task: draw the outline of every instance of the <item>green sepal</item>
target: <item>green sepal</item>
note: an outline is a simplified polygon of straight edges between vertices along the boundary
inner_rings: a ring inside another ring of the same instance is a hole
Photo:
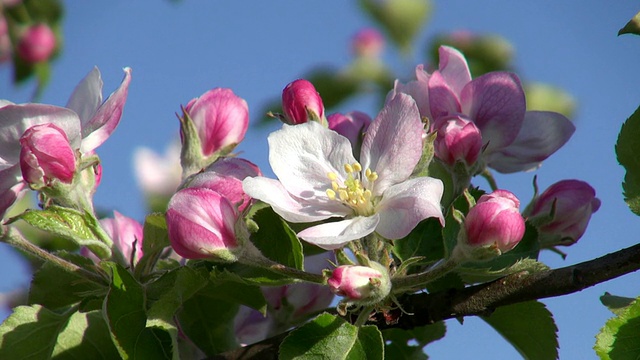
[[[619,134],[615,148],[618,161],[625,169],[626,173],[622,184],[625,201],[633,213],[640,216],[640,161],[638,161],[638,155],[640,152],[640,141],[637,140],[640,138],[640,106],[623,124]]]

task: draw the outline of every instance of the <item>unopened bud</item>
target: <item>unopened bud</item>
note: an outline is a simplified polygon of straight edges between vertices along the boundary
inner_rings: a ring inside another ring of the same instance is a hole
[[[324,108],[322,99],[311,82],[304,79],[299,79],[290,83],[283,89],[282,96],[282,106],[286,123],[292,124],[299,124],[311,121],[318,121],[322,123],[324,118]]]
[[[45,24],[39,24],[28,28],[22,35],[17,46],[17,53],[23,60],[29,63],[35,63],[48,60],[52,54],[56,46],[56,40],[55,35],[49,26]]]

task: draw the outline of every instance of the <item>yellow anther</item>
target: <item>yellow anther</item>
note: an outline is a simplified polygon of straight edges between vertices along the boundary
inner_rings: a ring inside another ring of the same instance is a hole
[[[345,164],[344,167],[346,173],[349,174],[353,172],[354,171],[352,166],[349,164]]]
[[[349,198],[348,195],[347,191],[343,189],[341,189],[340,188],[339,193],[340,200],[345,201]]]
[[[327,177],[332,181],[338,180],[337,179],[338,177],[336,173],[330,172],[327,175]]]
[[[327,195],[330,200],[335,200],[336,196],[336,192],[334,190],[328,189],[327,188],[326,193]]]
[[[367,179],[371,182],[373,182],[377,180],[378,178],[378,174],[375,172],[371,172],[368,176],[367,174]]]
[[[352,166],[355,171],[360,172],[362,169],[361,165],[357,162],[352,165]]]
[[[372,172],[370,168],[367,168],[365,171],[365,175],[368,179],[371,176]]]
[[[368,201],[372,196],[372,192],[371,191],[367,189],[368,190],[365,190],[363,195],[364,199]]]
[[[338,191],[339,187],[338,183],[336,181],[332,181],[331,186],[332,184],[332,188],[334,191]]]

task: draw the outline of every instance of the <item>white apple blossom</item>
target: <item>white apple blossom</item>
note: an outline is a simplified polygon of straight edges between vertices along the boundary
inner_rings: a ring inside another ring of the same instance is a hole
[[[422,154],[422,141],[423,127],[415,100],[404,94],[399,94],[388,102],[367,130],[361,149],[360,162],[355,160],[349,140],[335,132],[325,128],[315,121],[293,126],[287,125],[269,136],[270,164],[279,180],[262,177],[246,178],[243,184],[246,193],[271,205],[275,212],[290,222],[313,222],[340,216],[343,220],[325,223],[307,228],[297,235],[304,240],[328,250],[339,248],[353,240],[361,238],[374,232],[387,239],[399,239],[405,237],[422,219],[436,217],[444,222],[440,203],[444,187],[440,180],[428,177],[409,178]]]

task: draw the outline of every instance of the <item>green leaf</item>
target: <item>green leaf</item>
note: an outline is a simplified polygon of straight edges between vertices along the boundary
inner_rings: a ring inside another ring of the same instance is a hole
[[[490,325],[499,333],[526,359],[558,359],[558,353],[557,329],[551,313],[547,310],[544,304],[536,301],[525,302],[497,308],[490,316],[483,316],[482,319]]]
[[[625,178],[622,185],[625,201],[628,205],[633,213],[640,216],[640,158],[638,155],[640,152],[640,141],[637,140],[640,138],[640,106],[624,123],[619,134],[615,148],[618,161],[626,170]]]
[[[167,229],[166,220],[163,214],[157,213],[148,215],[146,218],[143,229],[143,236],[144,240],[142,246],[143,256],[136,266],[135,273],[138,278],[151,272],[166,247],[170,246]]]
[[[99,311],[94,311],[86,313],[70,312],[63,314],[57,314],[39,305],[15,307],[13,314],[0,326],[0,359],[28,359],[32,360],[53,358],[60,359],[78,359],[82,358],[93,359],[113,359],[119,356],[108,335],[108,329]]]
[[[384,345],[381,333],[375,326],[366,326],[359,328],[348,323],[341,319],[329,314],[324,313],[308,323],[291,332],[280,345],[280,360],[295,359],[299,360],[310,359],[323,359],[327,360],[340,359],[384,359]]]
[[[103,306],[103,311],[110,331],[111,337],[118,350],[121,357],[125,359],[143,358],[148,359],[174,359],[172,348],[173,340],[171,334],[166,331],[156,328],[146,328],[147,320],[144,295],[142,287],[127,270],[115,263],[105,261],[100,264],[112,272],[112,282]]]
[[[636,359],[640,358],[640,302],[638,297],[635,301],[616,317],[609,319],[596,337],[596,342],[594,349],[601,359],[615,359],[617,360]]]
[[[98,239],[92,229],[96,224],[91,220],[89,215],[84,214],[76,210],[55,206],[51,206],[44,210],[28,210],[16,217],[11,219],[10,222],[20,219],[41,230],[70,240],[81,246],[86,246],[99,257],[105,259],[111,257],[111,251],[108,246]]]
[[[600,301],[611,311],[615,314],[619,315],[627,310],[627,309],[635,299],[633,298],[624,297],[612,295],[606,291],[605,294],[600,297]]]
[[[234,331],[232,324],[239,307],[238,303],[221,300],[210,295],[216,291],[207,291],[206,288],[184,302],[182,309],[178,314],[178,319],[181,329],[188,338],[208,356],[212,356],[218,353],[237,347]]]
[[[263,315],[266,311],[266,301],[262,292],[259,287],[250,283],[246,282],[239,276],[235,274],[227,272],[217,272],[212,271],[210,277],[211,285],[204,289],[202,293],[213,298],[241,304],[250,307],[263,313]]]
[[[149,284],[147,294],[148,298],[158,297],[156,301],[149,307],[148,314],[147,326],[153,326],[156,321],[171,323],[174,316],[184,302],[190,298],[201,289],[206,286],[208,282],[206,277],[192,269],[188,267],[182,267],[165,274],[158,280],[152,284]]]
[[[258,266],[252,266],[244,264],[236,263],[233,264],[220,266],[221,270],[237,275],[229,278],[232,279],[237,279],[246,284],[262,286],[277,286],[286,285],[292,283],[293,279],[270,271]]]
[[[109,336],[109,330],[100,311],[97,310],[85,313],[76,312],[71,315],[67,324],[58,336],[53,353],[53,359],[103,359],[107,360],[119,358],[118,352]]]
[[[618,35],[618,36],[624,34],[631,34],[640,35],[640,12],[638,12],[624,27],[619,30]]]
[[[257,223],[259,227],[258,231],[252,234],[251,238],[253,242],[263,255],[270,259],[287,266],[302,270],[304,261],[302,246],[295,233],[282,218],[277,215],[270,207],[264,207],[256,212],[252,219]]]
[[[445,322],[441,321],[436,323],[420,327],[417,327],[410,330],[396,329],[396,328],[384,330],[383,334],[385,342],[385,359],[402,359],[425,360],[429,357],[423,352],[423,348],[428,344],[444,337],[446,332]]]
[[[34,273],[29,293],[29,304],[39,304],[53,310],[69,306],[73,304],[77,303],[90,296],[95,296],[100,297],[106,295],[107,288],[87,279],[80,275],[63,270],[59,267],[49,262],[46,262]],[[93,266],[93,262],[89,259],[83,256],[77,254],[63,253],[56,254],[62,257],[76,264],[87,266]]]
[[[64,315],[60,315],[46,309],[39,305],[34,305],[30,306],[20,306],[15,308],[13,312],[0,327],[0,358],[5,359],[49,359],[54,349],[58,334],[68,321],[69,317]]]
[[[435,218],[429,218],[419,223],[408,236],[400,240],[394,241],[394,254],[403,261],[407,260],[414,257],[424,257],[424,259],[415,265],[429,263],[435,261],[444,257],[444,249],[442,237],[442,227],[439,221]]]

